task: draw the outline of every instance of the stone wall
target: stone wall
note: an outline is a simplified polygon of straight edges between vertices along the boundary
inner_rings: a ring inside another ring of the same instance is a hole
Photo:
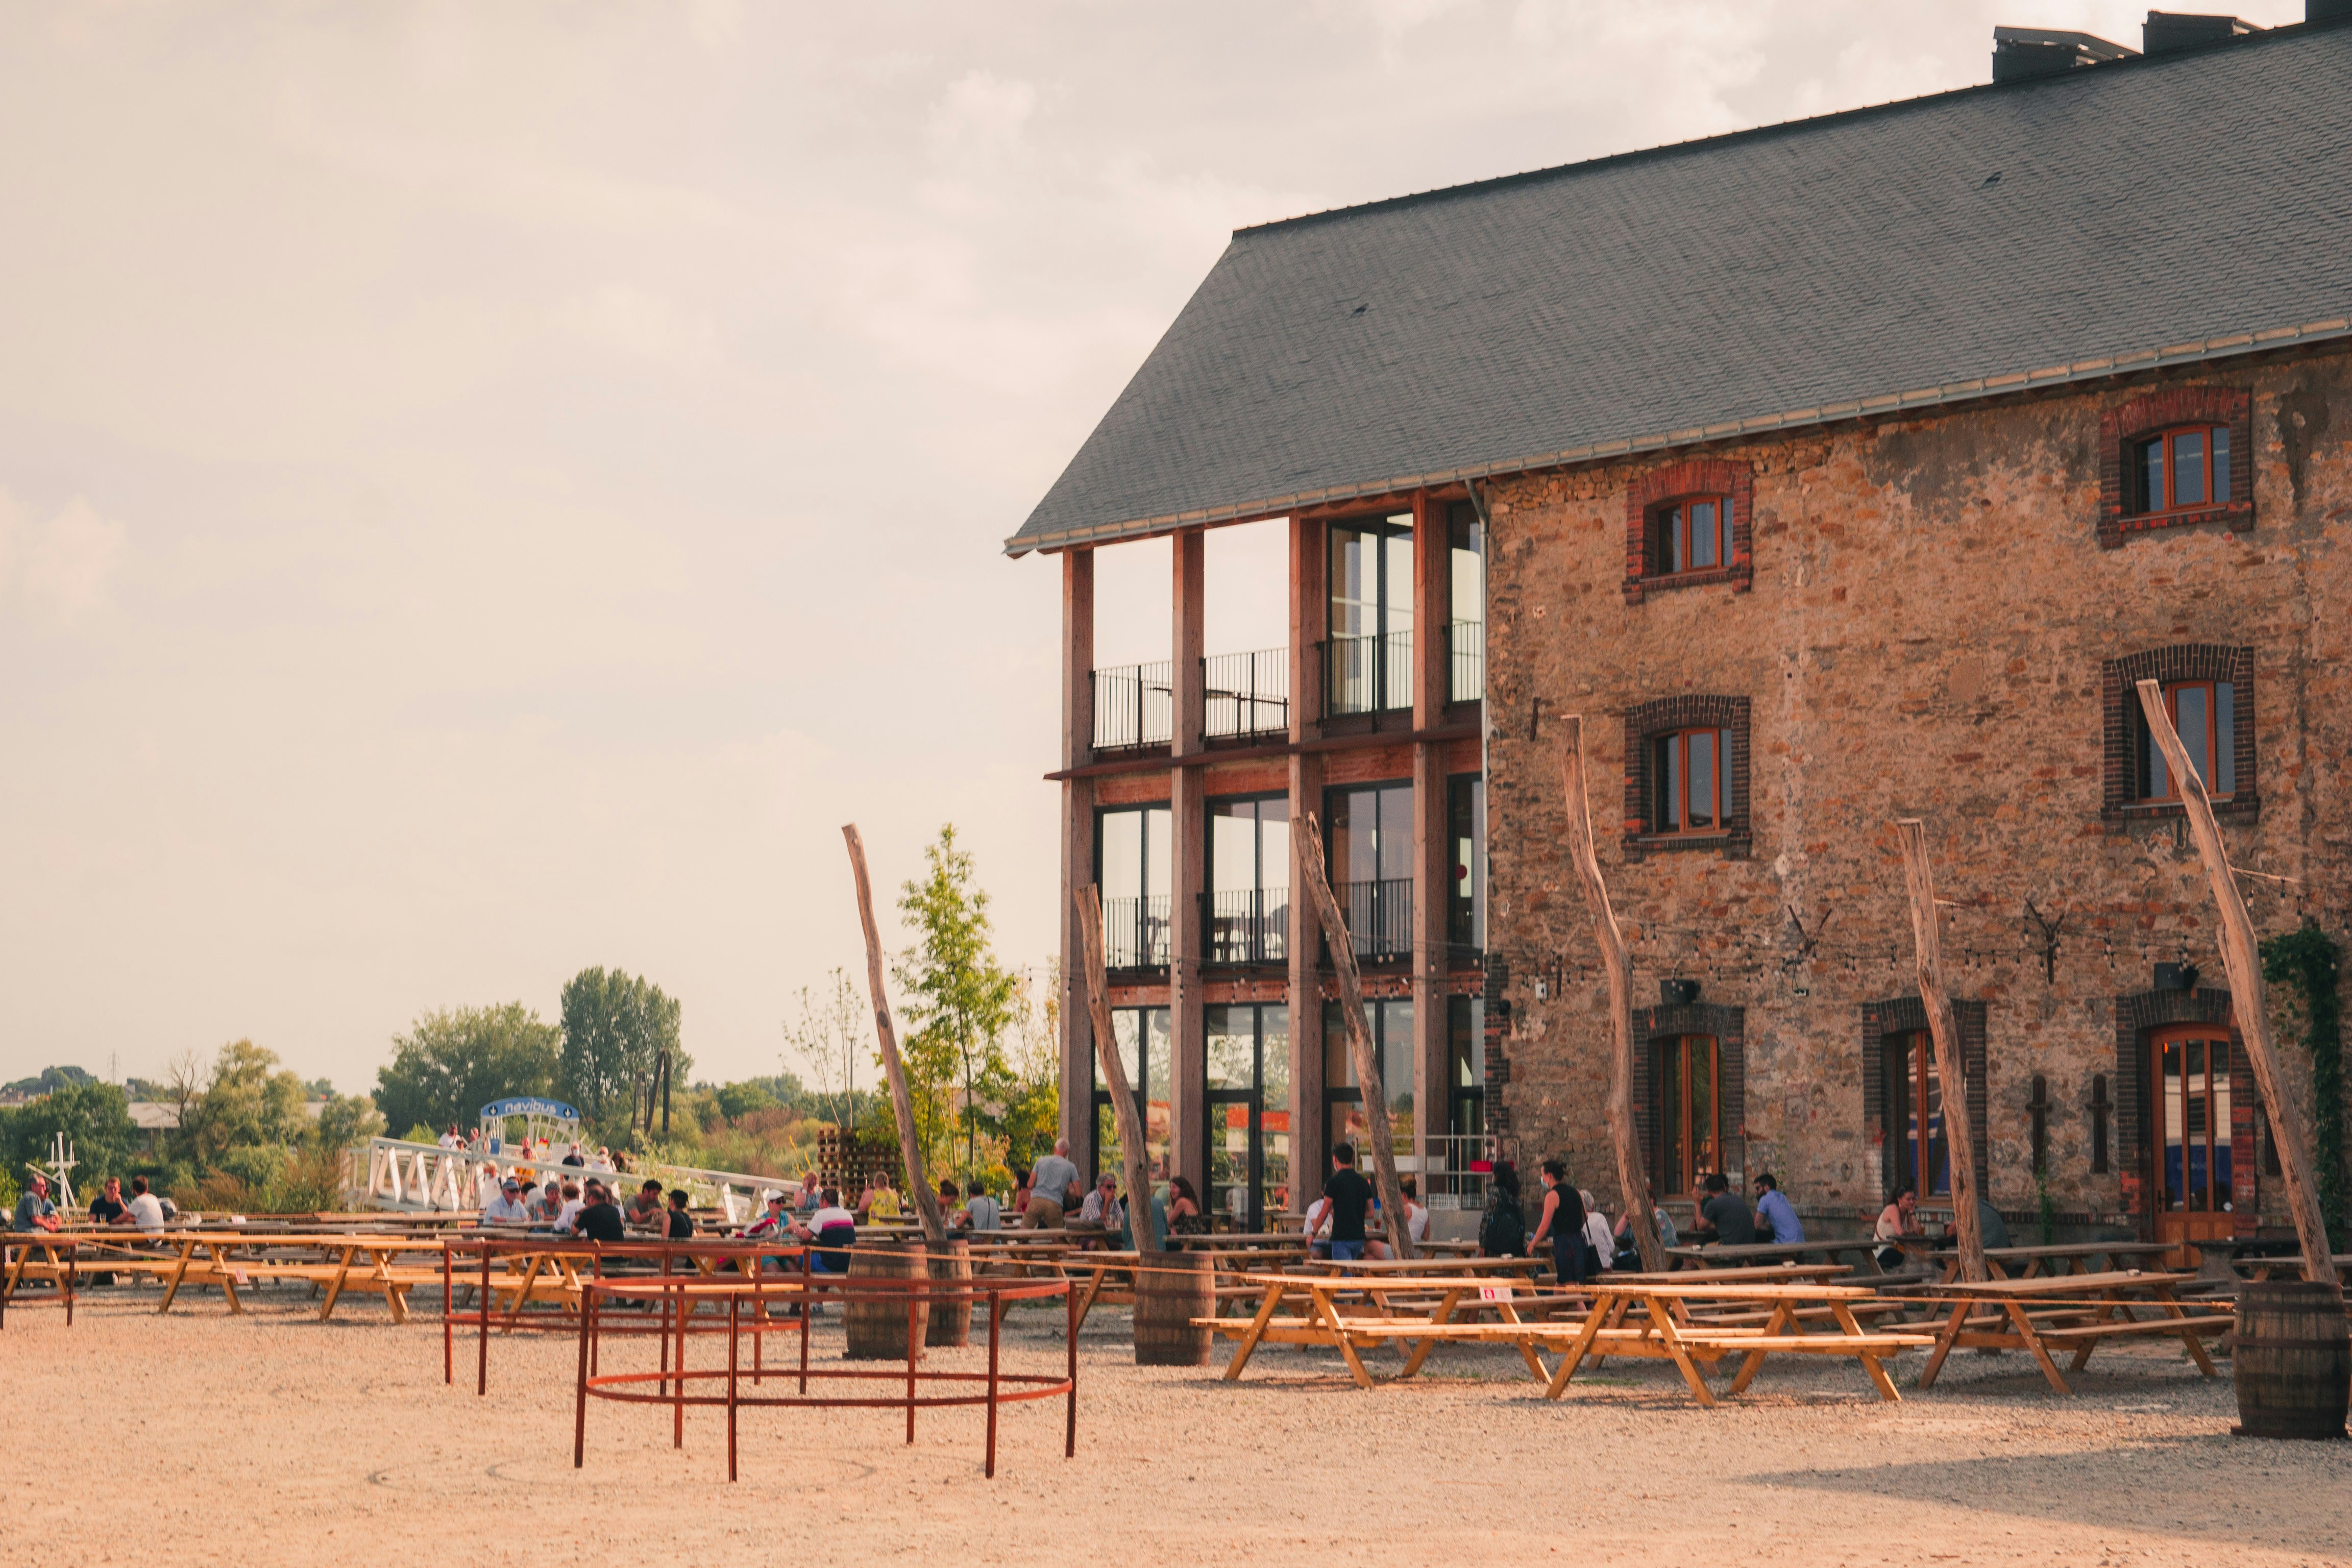
[[[1500,1099],[1520,1158],[1563,1153],[1584,1185],[1612,1188],[1601,1114],[1608,1048],[1604,988],[1583,902],[1562,851],[1556,719],[1582,713],[1602,863],[1636,957],[1636,1008],[1658,1006],[1661,979],[1697,980],[1699,1006],[1740,1010],[1744,1093],[1724,1163],[1737,1173],[1772,1169],[1803,1207],[1874,1212],[1884,1191],[1877,1067],[1864,1058],[1871,1010],[1917,994],[1894,820],[1924,817],[1948,910],[1943,941],[1955,995],[1982,1008],[1986,1162],[1994,1202],[2013,1213],[2037,1206],[2028,1133],[2032,1079],[2047,1080],[2048,1187],[2066,1215],[2142,1224],[2141,1084],[2135,1019],[2197,1016],[2148,1001],[2155,963],[2187,959],[2222,986],[2210,892],[2174,808],[2114,809],[2105,700],[2126,657],[2185,647],[2209,663],[2250,660],[2252,716],[2238,810],[2221,819],[2235,864],[2293,880],[2245,883],[2263,935],[2313,915],[2339,938],[2347,931],[2345,766],[2352,738],[2347,614],[2352,582],[2352,356],[2336,352],[2184,373],[1950,412],[1496,483],[1489,499],[1490,944],[1507,976]],[[2252,447],[2251,499],[2176,528],[2121,531],[2109,506],[2126,408],[2244,407],[2235,463]],[[1738,837],[1694,848],[1643,838],[1628,744],[1636,710],[1733,710],[1747,723]],[[1734,469],[1752,503],[1730,563],[1686,586],[1643,582],[1638,505],[1674,467]],[[2094,1075],[2115,1103],[2106,1173],[2090,1168]],[[2253,1150],[2250,1121],[2236,1152],[2242,1229]],[[2059,931],[2048,969],[2028,902]],[[2276,1179],[2261,1182],[2262,1208],[2277,1211]],[[2308,1084],[2291,1036],[2289,1074]]]

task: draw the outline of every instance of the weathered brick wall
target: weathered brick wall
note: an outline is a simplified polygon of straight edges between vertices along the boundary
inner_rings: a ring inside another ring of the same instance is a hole
[[[1642,559],[1627,499],[1667,461],[1629,462],[1497,484],[1492,495],[1489,632],[1491,944],[1507,968],[1505,1119],[1524,1159],[1561,1152],[1587,1185],[1611,1185],[1602,1118],[1607,1054],[1605,994],[1581,897],[1563,855],[1555,718],[1583,713],[1601,856],[1636,957],[1636,1007],[1655,1005],[1663,977],[1699,980],[1702,1003],[1745,1009],[1744,1116],[1724,1163],[1749,1173],[1771,1167],[1801,1205],[1873,1210],[1882,1199],[1877,1105],[1865,1103],[1864,1008],[1916,994],[1894,820],[1925,817],[1948,911],[1944,948],[1957,995],[1983,1005],[1990,1190],[2003,1208],[2033,1208],[2027,1103],[2033,1075],[2047,1078],[2050,1188],[2062,1211],[2102,1216],[2134,1212],[2142,1175],[2117,1003],[2152,990],[2151,963],[2185,956],[2222,986],[2210,889],[2175,819],[2106,816],[2103,662],[2179,644],[2252,649],[2258,813],[2223,818],[2236,864],[2300,881],[2246,883],[2260,931],[2289,930],[2305,910],[2344,934],[2347,814],[2339,789],[2352,737],[2346,610],[2352,584],[2352,356],[2337,352],[1710,450],[1753,478],[1740,567],[1693,586],[1628,593]],[[1683,696],[1746,699],[1749,715],[1745,849],[1628,849],[1619,810],[1629,710]],[[2237,461],[2252,447],[2252,516],[2233,506],[2188,526],[2119,534],[2103,506],[2103,417],[2112,442],[2122,405],[2189,386],[2252,394]],[[2106,1174],[2090,1171],[2092,1078],[2116,1101]],[[2047,979],[2026,902],[2064,925]],[[2255,1163],[2241,1142],[2240,1194]]]

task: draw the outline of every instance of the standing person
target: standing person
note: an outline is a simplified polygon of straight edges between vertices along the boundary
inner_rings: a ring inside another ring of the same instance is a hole
[[[587,1163],[580,1142],[572,1142],[568,1152],[562,1162],[562,1165],[583,1170]]]
[[[1078,1185],[1081,1178],[1077,1168],[1068,1157],[1068,1140],[1056,1140],[1052,1154],[1039,1161],[1034,1170],[1024,1217],[1030,1229],[1061,1229],[1069,1191]]]
[[[1803,1227],[1790,1202],[1779,1188],[1775,1175],[1766,1171],[1754,1179],[1757,1196],[1755,1207],[1759,1228],[1774,1244],[1795,1245],[1806,1240]]]
[[[1552,1244],[1558,1283],[1582,1284],[1585,1275],[1583,1254],[1585,1211],[1577,1190],[1566,1183],[1564,1162],[1555,1158],[1544,1161],[1539,1171],[1547,1192],[1538,1223],[1528,1247],[1532,1253],[1542,1247],[1549,1237]]]
[[[1372,1186],[1356,1169],[1356,1152],[1352,1144],[1342,1141],[1334,1147],[1331,1154],[1335,1168],[1322,1193],[1330,1204],[1330,1257],[1334,1262],[1352,1261],[1363,1258],[1367,1240],[1366,1219],[1376,1199]]]
[[[1489,1192],[1480,1226],[1479,1244],[1482,1257],[1519,1257],[1527,1255],[1527,1232],[1521,1200],[1521,1182],[1514,1163],[1506,1160],[1494,1161],[1490,1173]]]
[[[1753,1245],[1755,1238],[1754,1219],[1745,1201],[1730,1192],[1727,1177],[1720,1172],[1708,1173],[1704,1183],[1706,1196],[1699,1205],[1698,1223],[1695,1228],[1701,1240],[1726,1246]]]
[[[1168,1205],[1168,1228],[1174,1235],[1206,1235],[1209,1230],[1209,1224],[1192,1183],[1182,1174],[1171,1176],[1170,1183],[1171,1199]]]
[[[151,1193],[148,1178],[142,1175],[134,1175],[131,1182],[131,1194],[125,1218],[143,1232],[159,1232],[164,1227],[165,1216],[162,1201]]]
[[[667,1194],[668,1209],[667,1219],[666,1238],[673,1242],[689,1239],[695,1235],[695,1224],[688,1209],[690,1195],[685,1188],[672,1189]]]

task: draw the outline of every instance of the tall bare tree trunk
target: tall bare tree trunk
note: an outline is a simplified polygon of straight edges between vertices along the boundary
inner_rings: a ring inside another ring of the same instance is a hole
[[[2257,941],[2218,830],[2205,782],[2196,773],[2166,710],[2159,683],[2144,679],[2136,684],[2141,709],[2179,788],[2190,830],[2213,888],[2221,923],[2221,951],[2230,983],[2233,1015],[2270,1121],[2289,1205],[2302,1249],[2306,1281],[2336,1283],[2323,1215],[2312,1179],[2310,1146],[2300,1107],[2285,1090],[2270,1028]]]
[[[1927,1018],[1939,1079],[1959,1253],[1959,1278],[1966,1282],[1981,1282],[1989,1279],[1979,1217],[1972,1125],[1957,1026],[1940,964],[1939,922],[1922,820],[1903,818],[1896,823],[1915,933],[1916,981]]]
[[[1146,1154],[1146,1129],[1118,1054],[1109,1004],[1099,894],[1097,886],[1089,884],[1074,891],[1080,921],[1088,1005],[1098,1059],[1119,1132],[1129,1226],[1139,1254],[1160,1251],[1150,1209],[1151,1189]]]
[[[867,870],[859,831],[853,823],[843,827],[855,875],[856,896],[867,954],[870,995],[907,1176],[928,1243],[943,1244],[948,1237],[938,1196],[929,1182],[884,982],[883,958],[873,911]]]
[[[1644,1170],[1633,1116],[1633,1086],[1635,1064],[1631,1014],[1631,963],[1597,858],[1591,826],[1580,714],[1561,719],[1560,759],[1570,849],[1591,913],[1609,988],[1612,1037],[1609,1089],[1604,1110],[1630,1232],[1645,1271],[1661,1272],[1667,1267],[1655,1223],[1655,1206]]]
[[[1396,1170],[1387,1100],[1375,1052],[1365,1026],[1360,975],[1353,952],[1351,933],[1329,886],[1325,868],[1325,847],[1316,816],[1308,812],[1302,820],[1305,840],[1303,861],[1310,895],[1314,899],[1332,955],[1345,1030],[1364,1107],[1378,1190],[1385,1219],[1387,1239],[1395,1258],[1408,1259],[1417,1257],[1405,1219],[1402,1189]]]

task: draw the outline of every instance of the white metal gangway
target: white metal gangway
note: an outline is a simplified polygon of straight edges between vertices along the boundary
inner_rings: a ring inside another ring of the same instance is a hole
[[[625,1173],[592,1158],[585,1167],[562,1167],[560,1156],[530,1157],[513,1148],[492,1154],[379,1136],[370,1143],[365,1195],[378,1208],[409,1212],[472,1212],[488,1206],[505,1177],[518,1170],[607,1177],[626,1195],[646,1179],[659,1179],[666,1188],[687,1189],[694,1205],[718,1208],[730,1223],[741,1223],[758,1212],[761,1191],[786,1186],[784,1178],[702,1169],[651,1161],[632,1161],[633,1169]]]

